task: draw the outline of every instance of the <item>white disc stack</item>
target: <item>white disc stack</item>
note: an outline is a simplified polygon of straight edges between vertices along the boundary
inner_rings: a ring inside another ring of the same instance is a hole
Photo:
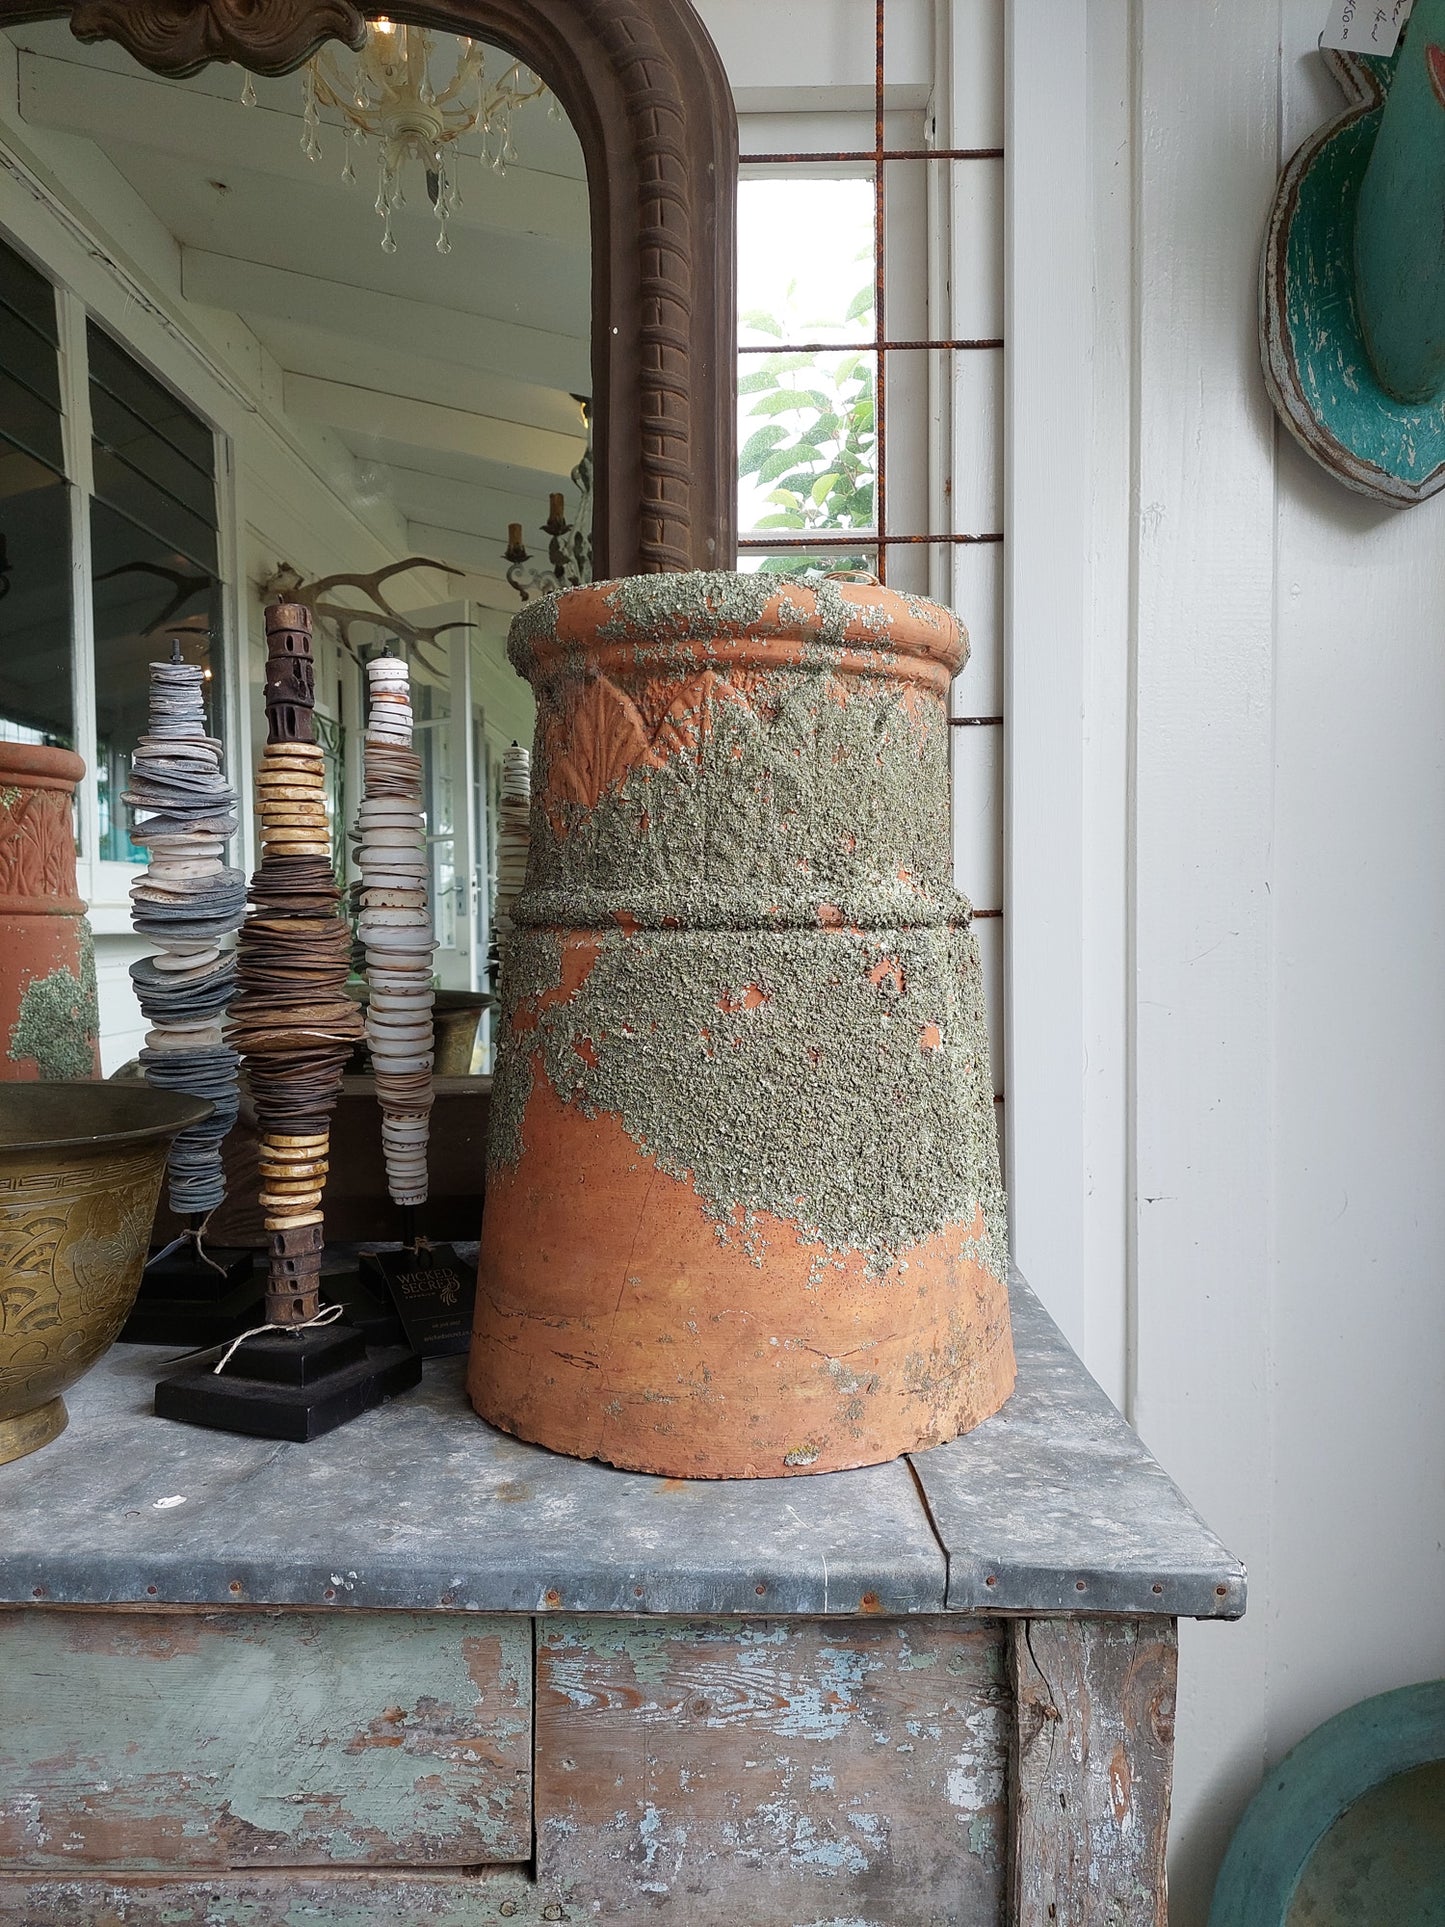
[[[383,1120],[383,1143],[390,1196],[398,1206],[417,1206],[427,1199],[429,1112],[433,1103],[432,920],[428,894],[421,761],[413,749],[408,667],[401,658],[385,654],[368,661],[369,709],[364,751],[365,791],[354,835],[362,883],[357,935],[364,949],[369,992],[366,1033]]]
[[[494,920],[494,928],[499,938],[506,935],[512,927],[512,912],[525,881],[530,843],[531,781],[531,758],[529,749],[514,743],[504,756],[501,776],[498,829],[498,868]]]

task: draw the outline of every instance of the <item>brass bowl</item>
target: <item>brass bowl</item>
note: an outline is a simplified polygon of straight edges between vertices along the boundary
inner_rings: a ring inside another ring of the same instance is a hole
[[[138,1293],[169,1143],[180,1130],[210,1114],[210,1102],[138,1086],[86,1080],[0,1084],[0,1465],[37,1450],[64,1431],[68,1417],[61,1393],[84,1374],[114,1342]]]

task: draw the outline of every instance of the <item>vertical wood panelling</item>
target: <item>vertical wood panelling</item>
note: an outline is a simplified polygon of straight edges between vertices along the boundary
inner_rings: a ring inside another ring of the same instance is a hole
[[[1260,214],[1272,191],[1277,167],[1278,3],[1250,7],[1141,5],[1136,11],[1135,279],[1138,378],[1134,758],[1135,1419],[1146,1442],[1249,1569],[1255,1602],[1269,1587],[1271,1192],[1271,876],[1275,513],[1273,420],[1258,377],[1254,314]],[[1175,1832],[1176,1927],[1201,1922],[1222,1838],[1261,1768],[1265,1741],[1267,1613],[1258,1606],[1222,1639],[1205,1630],[1184,1639],[1178,1775],[1187,1817]]]
[[[1129,1005],[1131,597],[1134,330],[1131,18],[1128,0],[1088,0],[1091,288],[1087,310],[1092,340],[1090,403],[1090,630],[1087,659],[1083,756],[1085,877],[1083,946],[1085,1162],[1083,1280],[1086,1307],[1085,1362],[1117,1405],[1125,1408],[1129,1382],[1127,1281],[1130,1245]]]
[[[1008,856],[1006,916],[1009,998],[1006,1022],[1007,1164],[1015,1258],[1077,1349],[1087,1342],[1080,1256],[1083,1240],[1083,793],[1082,726],[1088,583],[1087,395],[1090,344],[1081,306],[1089,290],[1085,0],[1010,0],[1006,54],[1006,185],[1004,487]]]
[[[1010,1628],[1010,1664],[1016,1723],[1011,1765],[1011,1927],[1166,1927],[1164,1869],[1175,1711],[1177,1648],[1173,1624],[1166,1620],[1094,1620],[1018,1620]]]

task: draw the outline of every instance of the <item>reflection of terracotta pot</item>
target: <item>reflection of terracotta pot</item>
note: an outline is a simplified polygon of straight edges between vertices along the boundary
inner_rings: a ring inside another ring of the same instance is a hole
[[[509,653],[537,692],[536,784],[529,874],[506,950],[470,1394],[480,1414],[505,1429],[574,1455],[687,1477],[768,1476],[870,1463],[955,1436],[995,1412],[1013,1386],[1002,1206],[978,959],[966,904],[951,884],[945,697],[967,646],[946,610],[877,588],[721,575],[659,576],[592,586],[534,603],[513,623]]]
[[[60,748],[0,742],[0,1079],[98,1077],[98,1022],[93,951],[84,905],[77,892],[71,797],[85,766],[80,757]]]
[[[94,1364],[115,1340],[136,1299],[169,1144],[181,1128],[210,1114],[209,1102],[129,1083],[84,1082],[12,1085],[0,1091],[0,1465],[41,1447],[62,1432],[68,1419],[61,1393]]]

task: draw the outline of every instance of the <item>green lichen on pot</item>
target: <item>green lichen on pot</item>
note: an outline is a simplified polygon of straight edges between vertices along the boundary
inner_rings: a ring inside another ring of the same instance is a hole
[[[975,1257],[1000,1279],[1007,1275],[1006,1231],[979,964],[968,902],[953,885],[944,681],[961,652],[951,616],[930,603],[850,598],[833,582],[703,573],[600,584],[610,614],[584,643],[558,645],[559,602],[531,604],[512,624],[508,650],[537,693],[538,719],[530,864],[499,986],[505,1022],[492,1098],[489,1159],[500,1168],[518,1162],[537,1067],[563,1102],[590,1115],[611,1112],[666,1173],[691,1183],[723,1237],[763,1262],[762,1213],[788,1220],[818,1249],[812,1284],[821,1285],[837,1254],[864,1251],[875,1273],[939,1232],[984,1217]],[[579,987],[560,999],[567,931],[589,954]],[[894,643],[891,621],[902,606],[913,624],[909,648]],[[905,664],[933,635],[933,665]]]
[[[597,936],[597,957],[581,986],[567,1001],[546,1001],[563,977],[561,938],[552,931],[516,930],[509,943],[502,1000],[527,1026],[504,1034],[496,1073],[489,1137],[492,1164],[508,1166],[520,1158],[535,1062],[566,1104],[617,1114],[636,1143],[670,1174],[692,1184],[724,1238],[735,1238],[762,1262],[752,1214],[765,1211],[795,1222],[820,1248],[817,1283],[827,1274],[826,1252],[866,1251],[879,1271],[908,1248],[982,1210],[987,1233],[975,1255],[995,1276],[1006,1276],[1007,1236],[977,949],[967,926],[931,925],[896,931],[610,932]]]
[[[88,924],[81,920],[81,976],[61,965],[42,978],[34,979],[24,989],[17,1018],[9,1034],[9,1052],[13,1062],[34,1059],[42,1079],[74,1079],[90,1077],[94,1070],[94,1055],[99,1029],[98,1002],[93,940]]]
[[[720,645],[724,656],[741,628],[759,630],[772,608],[776,625],[791,624],[804,642],[804,660],[830,655],[845,645],[847,630],[862,631],[886,648],[890,631],[885,613],[847,598],[839,584],[811,570],[790,574],[694,571],[623,578],[592,585],[606,600],[613,616],[596,630],[597,642],[632,641],[645,636],[642,648],[661,643]],[[508,639],[508,654],[519,672],[535,683],[538,647],[557,641],[558,597],[542,597],[528,603],[511,622]],[[910,613],[937,612],[937,606],[920,597],[899,597]]]
[[[597,798],[571,796],[563,770],[578,723],[564,691],[551,682],[539,691],[537,798],[532,812],[532,880],[516,911],[518,922],[581,928],[615,924],[619,911],[645,927],[775,928],[818,921],[820,904],[845,924],[879,929],[968,913],[952,881],[946,794],[947,724],[939,701],[910,705],[896,689],[874,678],[853,678],[846,700],[831,669],[692,682],[681,715],[662,707],[678,682],[659,674],[653,705],[648,690],[631,683],[627,696],[600,678],[586,693],[587,705],[603,713],[626,701],[635,716],[622,719],[651,744],[650,751]]]

